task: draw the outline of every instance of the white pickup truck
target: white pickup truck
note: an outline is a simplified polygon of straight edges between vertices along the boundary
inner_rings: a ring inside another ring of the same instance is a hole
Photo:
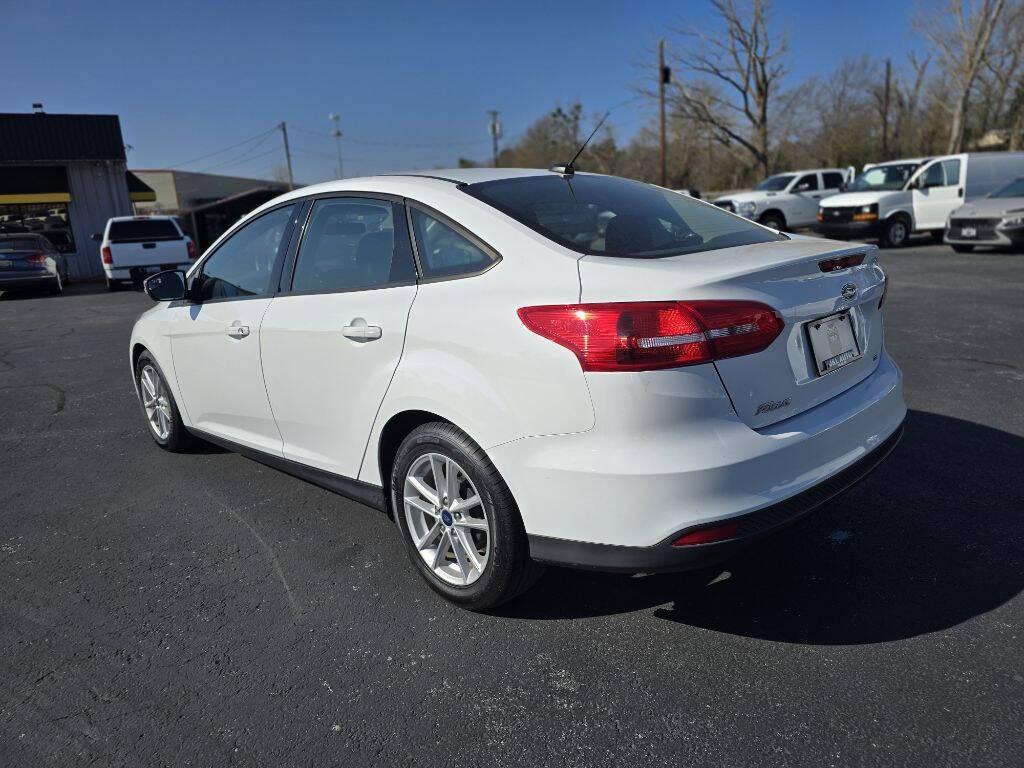
[[[192,240],[183,232],[175,219],[169,216],[134,216],[130,217],[117,217],[109,219],[103,233],[93,235],[93,239],[101,242],[101,258],[108,290],[115,290],[127,281],[138,285],[147,277],[160,271],[190,267],[196,257],[196,249]]]
[[[814,225],[820,200],[839,193],[846,182],[852,179],[852,169],[830,168],[820,168],[776,174],[765,179],[752,190],[719,197],[713,201],[715,205],[777,230],[787,230]]]

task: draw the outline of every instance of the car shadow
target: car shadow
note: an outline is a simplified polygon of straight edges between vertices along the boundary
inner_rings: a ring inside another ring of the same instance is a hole
[[[608,615],[654,608],[654,618],[737,635],[793,643],[836,645],[885,642],[943,630],[1001,606],[1018,594],[1024,582],[1024,439],[990,427],[932,413],[910,411],[904,440],[882,466],[854,490],[785,531],[769,538],[710,573],[647,576],[640,578],[550,568],[539,585],[498,612],[504,616],[543,620]]]

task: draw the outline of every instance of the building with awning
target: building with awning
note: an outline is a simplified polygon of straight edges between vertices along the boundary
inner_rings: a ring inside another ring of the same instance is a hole
[[[155,200],[155,192],[139,179],[134,179],[127,173],[125,150],[119,119],[116,115],[49,114],[37,113],[0,113],[0,232],[36,232],[45,236],[66,256],[71,278],[99,277],[102,273],[98,242],[91,241],[91,234],[103,231],[108,218],[133,214],[133,199],[141,202]]]

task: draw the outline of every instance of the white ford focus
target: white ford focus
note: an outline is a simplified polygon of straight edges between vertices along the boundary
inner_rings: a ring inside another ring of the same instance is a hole
[[[682,194],[615,177],[529,170],[473,169],[343,180],[300,189],[273,200],[236,223],[188,272],[161,272],[146,282],[148,295],[161,302],[137,321],[129,345],[133,375],[152,437],[167,450],[183,450],[196,435],[393,514],[414,564],[433,588],[458,604],[477,609],[498,604],[528,587],[543,562],[636,573],[710,565],[830,500],[871,471],[895,447],[905,415],[900,372],[885,350],[881,309],[887,283],[873,247],[784,235]]]

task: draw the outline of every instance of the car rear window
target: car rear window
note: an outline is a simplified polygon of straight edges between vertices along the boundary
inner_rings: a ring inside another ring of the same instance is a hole
[[[787,239],[749,221],[682,194],[651,185],[615,177],[585,174],[569,177],[553,174],[496,180],[461,186],[462,190],[499,210],[557,243],[580,253],[623,257],[656,258]]]
[[[36,251],[41,249],[43,244],[37,240],[32,238],[14,238],[10,239],[0,239],[0,251],[8,252],[17,251],[24,251],[31,250]]]
[[[114,221],[110,223],[109,238],[110,242],[132,242],[181,239],[181,235],[171,220],[165,219],[143,219],[137,220]]]

